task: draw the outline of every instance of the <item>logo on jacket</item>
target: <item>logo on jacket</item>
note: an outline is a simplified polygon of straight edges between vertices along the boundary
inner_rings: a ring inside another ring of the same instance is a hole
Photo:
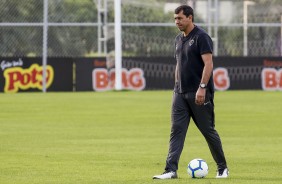
[[[194,42],[193,38],[192,40],[189,41],[189,46],[191,46]]]

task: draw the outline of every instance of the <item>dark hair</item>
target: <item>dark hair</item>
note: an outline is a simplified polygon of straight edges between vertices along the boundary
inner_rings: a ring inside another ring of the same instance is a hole
[[[192,15],[192,20],[194,23],[194,15],[193,10],[190,6],[186,5],[182,5],[178,7],[175,9],[175,14],[179,14],[182,10],[183,12],[183,14],[187,17],[190,15]]]

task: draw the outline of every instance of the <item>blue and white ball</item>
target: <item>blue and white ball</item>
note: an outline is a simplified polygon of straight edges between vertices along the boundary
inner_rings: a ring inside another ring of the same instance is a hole
[[[208,172],[208,167],[207,163],[202,159],[199,158],[191,160],[187,167],[187,171],[189,175],[193,178],[203,178],[207,176]]]

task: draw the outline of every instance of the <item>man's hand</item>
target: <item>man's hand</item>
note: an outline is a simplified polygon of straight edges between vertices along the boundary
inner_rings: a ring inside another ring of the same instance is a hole
[[[203,105],[205,101],[206,89],[205,88],[201,88],[199,87],[197,91],[195,99],[195,103],[198,105]]]

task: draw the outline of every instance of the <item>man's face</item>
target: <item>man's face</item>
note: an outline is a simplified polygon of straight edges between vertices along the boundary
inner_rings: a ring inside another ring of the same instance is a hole
[[[179,30],[181,31],[185,31],[187,29],[188,25],[192,23],[192,17],[190,14],[187,18],[183,13],[183,11],[182,11],[178,14],[174,14],[175,23]]]

